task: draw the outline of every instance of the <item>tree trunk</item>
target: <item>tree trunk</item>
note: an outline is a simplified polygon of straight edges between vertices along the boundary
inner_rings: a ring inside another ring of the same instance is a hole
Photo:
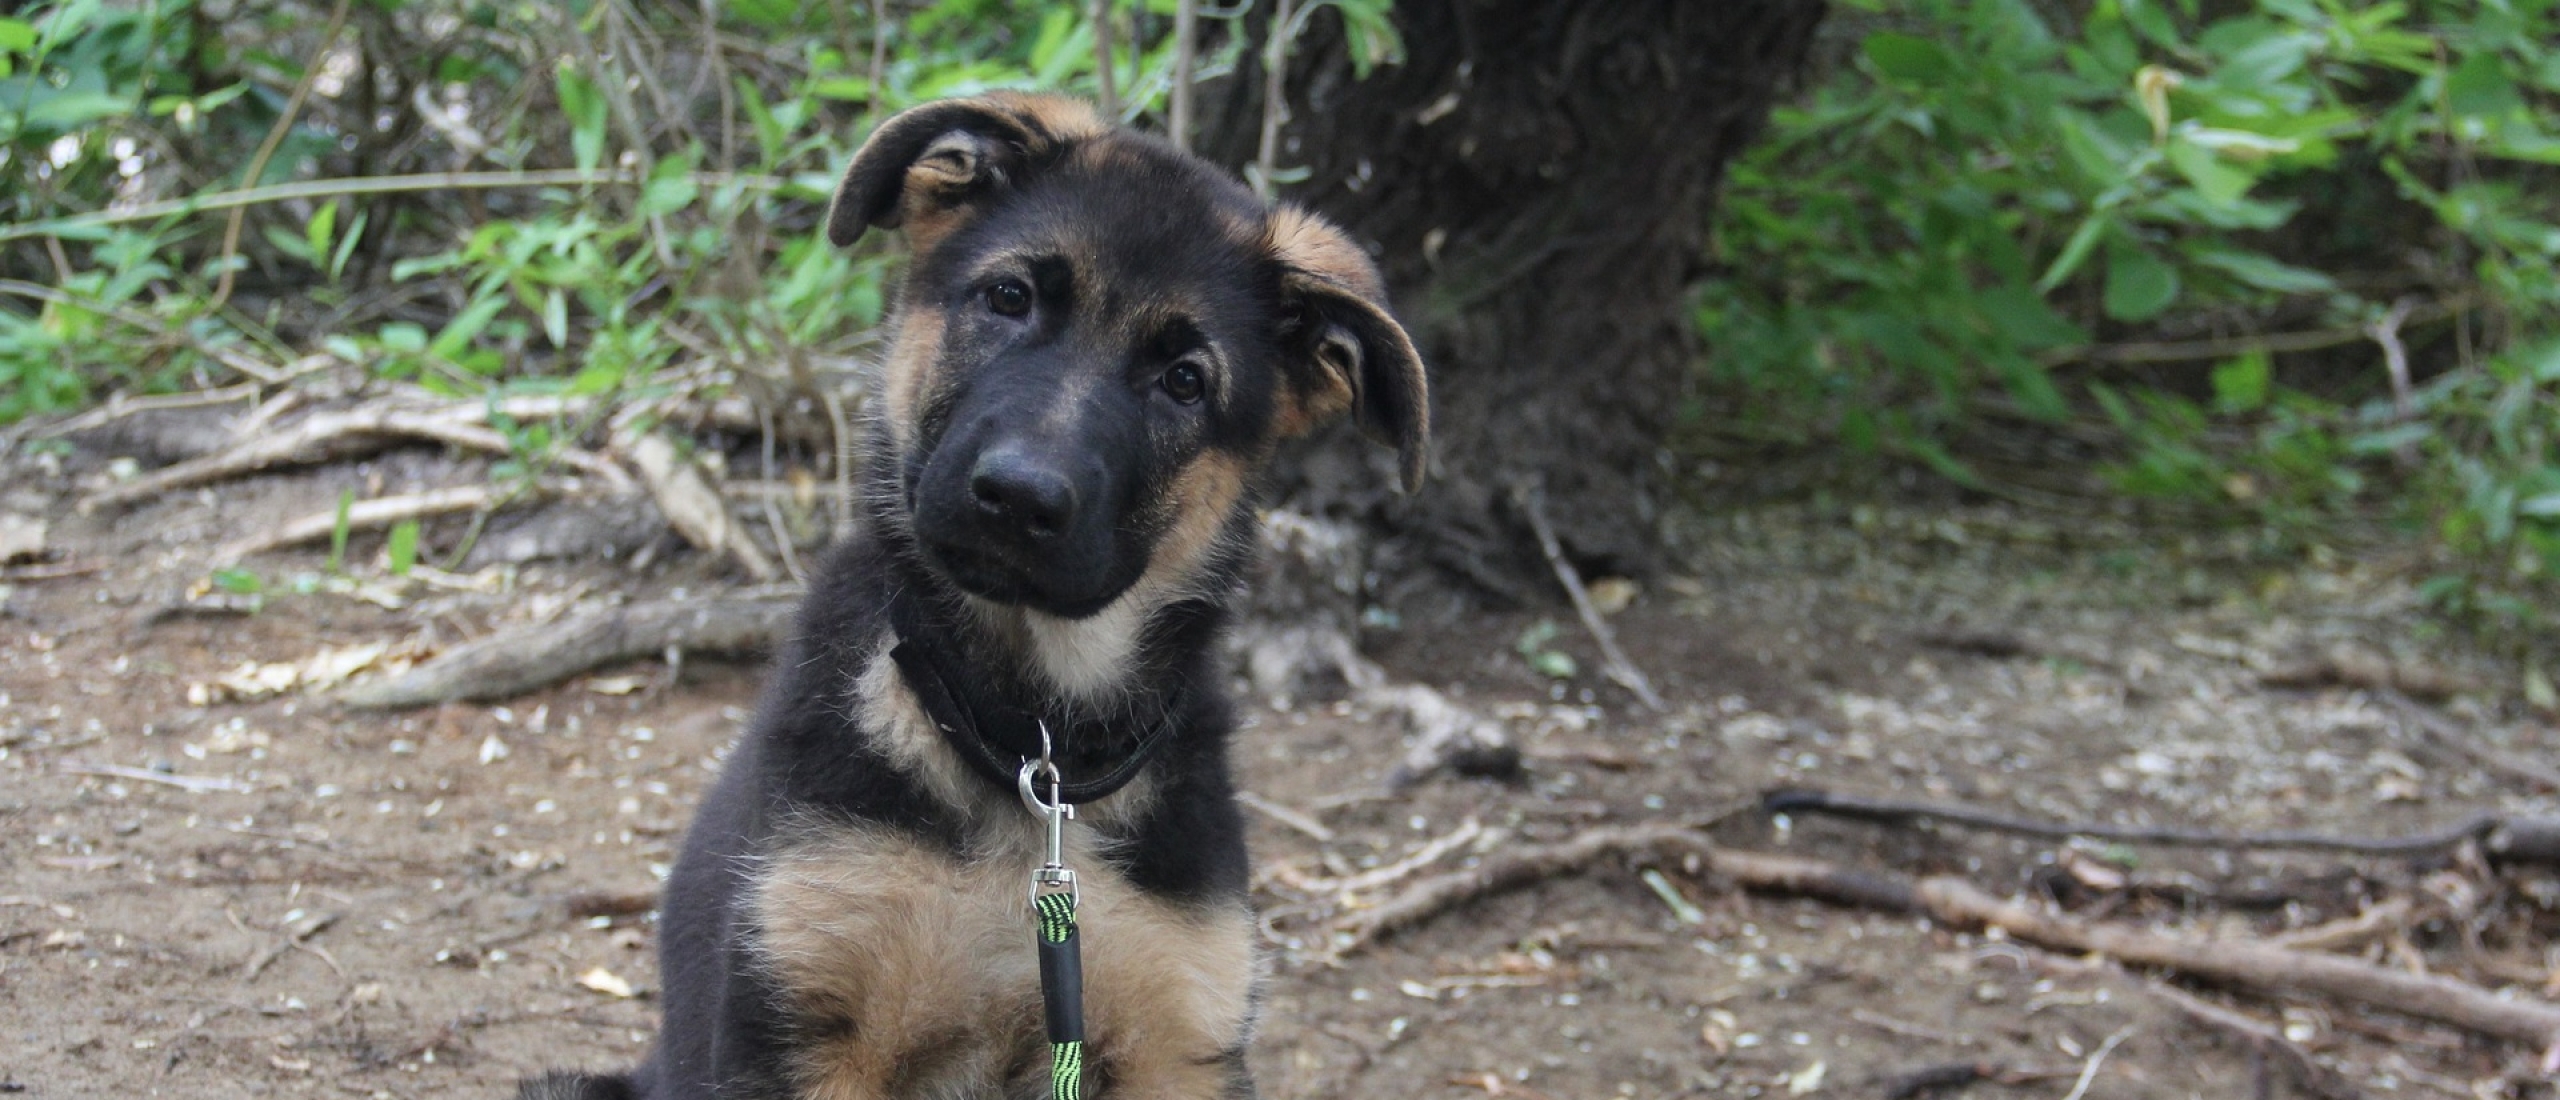
[[[1385,524],[1391,567],[1423,560],[1512,597],[1539,590],[1547,570],[1509,498],[1515,485],[1536,484],[1572,558],[1594,573],[1651,573],[1666,465],[1661,442],[1682,404],[1699,348],[1685,293],[1700,273],[1722,166],[1758,131],[1779,84],[1795,71],[1825,10],[1819,0],[1397,0],[1392,11],[1408,56],[1355,79],[1337,13],[1321,12],[1296,45],[1284,95],[1290,109],[1277,157],[1284,194],[1339,221],[1377,252],[1404,318],[1433,371],[1434,482],[1414,500],[1387,501],[1367,458],[1339,443],[1313,449],[1283,487],[1300,504]],[[1253,162],[1261,126],[1263,78],[1257,41],[1236,75],[1204,92],[1204,152],[1231,165]],[[1255,14],[1252,34],[1267,34],[1266,13]]]

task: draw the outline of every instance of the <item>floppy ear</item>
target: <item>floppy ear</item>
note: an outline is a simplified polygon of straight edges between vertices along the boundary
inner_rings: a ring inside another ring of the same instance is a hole
[[[1283,436],[1302,435],[1348,410],[1364,435],[1398,450],[1401,489],[1409,493],[1421,487],[1428,458],[1429,412],[1425,368],[1407,333],[1388,311],[1383,279],[1364,253],[1331,224],[1303,210],[1283,205],[1272,212],[1269,235],[1271,253],[1282,267],[1281,284],[1294,344],[1278,429]]]
[[[961,222],[968,206],[1030,167],[1051,158],[1074,142],[1100,135],[1107,128],[1087,104],[1059,97],[993,93],[983,96],[934,102],[906,110],[881,124],[855,156],[832,201],[826,222],[829,241],[839,247],[852,245],[871,227],[905,227],[913,247],[920,253]]]

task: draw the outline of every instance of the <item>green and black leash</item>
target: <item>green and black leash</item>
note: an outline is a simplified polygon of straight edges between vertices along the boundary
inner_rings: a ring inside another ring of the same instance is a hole
[[[1023,763],[1017,783],[1026,805],[1042,820],[1045,833],[1045,861],[1032,872],[1031,899],[1037,921],[1037,945],[1046,1031],[1052,1050],[1051,1086],[1053,1100],[1081,1100],[1084,1037],[1081,963],[1077,922],[1078,890],[1075,873],[1062,864],[1064,822],[1074,817],[1074,807],[1063,800],[1063,779],[1050,757],[1050,742],[1045,723],[1040,727],[1042,758]],[[1048,799],[1041,799],[1035,784],[1044,774],[1049,786]]]

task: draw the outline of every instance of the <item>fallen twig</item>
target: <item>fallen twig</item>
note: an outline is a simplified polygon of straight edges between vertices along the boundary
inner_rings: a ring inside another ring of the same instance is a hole
[[[2397,712],[2414,724],[2420,733],[2431,742],[2470,759],[2492,771],[2546,790],[2560,790],[2560,769],[2534,760],[2496,751],[2480,744],[2478,739],[2436,711],[2399,692],[2384,688],[2374,693]]]
[[[2334,1071],[2316,1062],[2304,1048],[2286,1038],[2278,1028],[2156,981],[2142,984],[2148,993],[2204,1025],[2236,1035],[2255,1048],[2286,1064],[2304,1091],[2323,1100],[2361,1100],[2366,1095]]]
[[[730,555],[757,582],[772,582],[780,573],[729,513],[726,502],[691,461],[679,454],[673,444],[658,434],[648,434],[631,441],[626,451],[672,526],[689,542],[708,553]]]
[[[279,941],[253,958],[244,966],[241,977],[244,982],[252,981],[284,954],[299,947],[304,947],[311,938],[332,925],[339,919],[336,913],[324,912],[302,918],[288,927]],[[337,966],[334,960],[321,956],[334,970]]]
[[[1575,566],[1563,555],[1557,535],[1545,516],[1537,491],[1526,487],[1515,487],[1513,496],[1530,523],[1543,554],[1567,592],[1581,620],[1601,648],[1606,676],[1635,695],[1646,707],[1658,713],[1668,710],[1666,703],[1618,645],[1613,632],[1595,606]]]
[[[375,405],[319,412],[272,433],[253,436],[226,450],[176,463],[96,493],[82,503],[87,509],[119,507],[170,491],[232,478],[280,466],[316,463],[385,449],[403,438],[425,439],[469,450],[505,454],[512,449],[505,435],[485,426],[486,406],[459,402],[447,408],[424,409],[391,405]],[[591,453],[572,451],[559,455],[559,463],[598,478],[614,489],[630,485],[630,477],[609,461]]]
[[[2359,838],[2310,832],[2224,833],[2167,826],[2125,826],[2100,823],[2038,821],[1960,805],[1888,799],[1872,799],[1809,788],[1788,788],[1768,792],[1762,806],[1770,814],[1817,815],[1896,826],[1923,821],[2057,840],[2079,837],[2155,845],[2236,849],[2259,848],[2333,851],[2375,855],[2427,855],[2446,851],[2471,841],[2485,839],[2507,822],[2497,814],[2481,813],[2433,833],[2401,838]]]
[[[1335,837],[1334,832],[1310,815],[1248,791],[1238,791],[1236,798],[1241,805],[1313,839],[1320,843],[1330,843]]]
[[[98,560],[85,560],[35,564],[18,566],[0,567],[0,583],[12,583],[54,580],[88,575],[104,571],[108,563]]]
[[[522,694],[611,662],[677,650],[739,652],[769,649],[785,634],[797,595],[767,595],[758,597],[637,603],[579,615],[562,621],[499,633],[458,646],[398,676],[351,686],[338,694],[339,701],[359,709],[406,708],[456,700],[491,700]]]
[[[2086,1061],[2073,1087],[2063,1100],[2082,1100],[2093,1081],[2098,1070],[2113,1051],[2131,1033],[2128,1027],[2110,1034]]]
[[[402,521],[489,507],[498,494],[486,485],[441,488],[421,493],[352,502],[344,512],[343,523],[348,530],[386,527]],[[328,537],[338,529],[343,517],[335,508],[292,520],[275,529],[235,541],[217,551],[217,561],[227,564],[255,554]]]
[[[1342,954],[1483,896],[1612,859],[1681,857],[1697,868],[1749,888],[1892,912],[1918,912],[1951,927],[1999,928],[2014,939],[2042,947],[2108,956],[2131,966],[2158,968],[2267,995],[2311,994],[2446,1024],[2560,1054],[2560,1006],[2524,997],[2508,998],[2455,979],[2388,968],[2357,959],[2293,950],[2250,940],[2203,940],[2112,924],[2091,923],[1992,896],[1968,882],[1948,875],[1917,879],[1889,872],[1850,869],[1814,860],[1717,848],[1688,826],[1656,824],[1596,829],[1562,843],[1496,849],[1470,868],[1416,880],[1404,892],[1368,909],[1351,912],[1334,921],[1333,950]]]
[[[123,779],[168,786],[197,793],[212,792],[251,793],[254,788],[235,779],[217,776],[211,777],[178,775],[119,765],[93,765],[65,763],[55,769],[58,773]]]

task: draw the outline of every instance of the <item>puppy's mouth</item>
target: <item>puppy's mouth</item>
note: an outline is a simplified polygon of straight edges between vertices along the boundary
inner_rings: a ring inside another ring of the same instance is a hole
[[[998,604],[1023,607],[1064,618],[1080,619],[1098,612],[1117,596],[1117,592],[1100,592],[1042,569],[1035,553],[975,543],[925,540],[922,547],[930,564],[955,586],[970,595]]]

